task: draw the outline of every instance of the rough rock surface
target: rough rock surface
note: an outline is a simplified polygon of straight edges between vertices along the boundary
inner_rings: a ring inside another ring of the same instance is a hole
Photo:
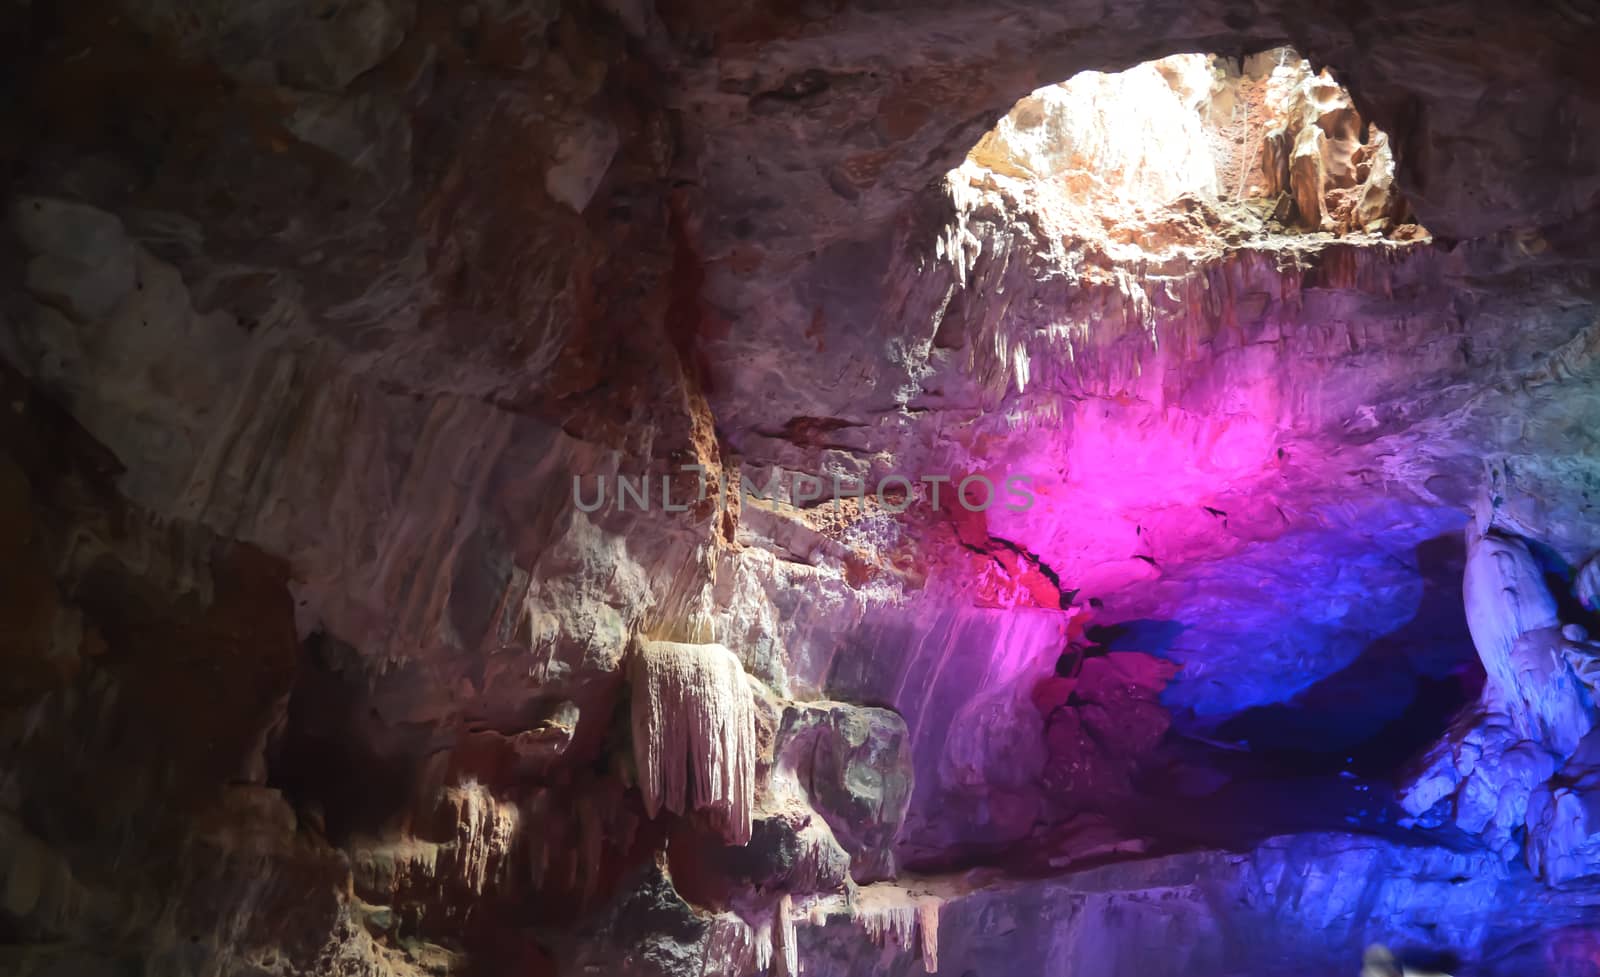
[[[1439,848],[1399,849],[1358,836],[1314,835],[1269,840],[1245,853],[1177,855],[1076,872],[1051,880],[1014,882],[971,889],[969,880],[917,880],[908,889],[939,893],[939,973],[982,973],[999,961],[1016,973],[1057,973],[1087,959],[1114,976],[1205,977],[1273,972],[1273,967],[1328,975],[1359,972],[1363,947],[1386,939],[1419,959],[1432,947],[1432,959],[1462,972],[1503,977],[1531,973],[1580,973],[1594,947],[1594,932],[1579,922],[1591,912],[1582,897],[1552,892],[1526,901],[1516,880],[1491,858]],[[810,971],[844,975],[915,975],[925,969],[913,954],[862,949],[867,935],[831,923],[799,930],[802,957]]]
[[[994,961],[1113,974],[1354,971],[1366,942],[1448,949],[1483,974],[1595,974],[1593,648],[1600,535],[1600,361],[1595,246],[1600,116],[1595,17],[1580,4],[1328,5],[1297,0],[793,5],[764,3],[78,0],[1,9],[0,530],[5,690],[0,692],[0,969],[21,974],[520,974],[983,973]],[[749,682],[750,838],[645,804],[631,723],[630,649],[640,640],[727,649],[718,688]],[[1520,541],[1548,595],[1530,613],[1462,594],[1467,524]],[[1125,189],[1117,212],[1071,212],[1045,172]],[[1420,753],[1439,787],[1393,803],[1392,781]],[[1110,125],[1133,110],[1159,112],[1143,138],[1123,139]],[[1117,114],[1077,109],[1083,93],[1121,99]],[[867,482],[861,499],[833,500],[833,478]]]
[[[852,872],[859,882],[894,876],[894,846],[911,798],[915,776],[909,734],[903,718],[888,709],[862,708],[823,702],[787,713],[779,751],[789,763],[814,808],[852,859]]]

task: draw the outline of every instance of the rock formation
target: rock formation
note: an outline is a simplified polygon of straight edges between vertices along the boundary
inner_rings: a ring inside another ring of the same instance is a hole
[[[1600,21],[1580,4],[1327,5],[1298,0],[783,5],[730,3],[78,0],[0,10],[0,180],[0,655],[0,973],[248,977],[628,974],[655,977],[1025,972],[1188,977],[1357,972],[1374,944],[1414,969],[1508,977],[1596,975],[1600,773],[1600,269],[1595,244],[1600,87],[1590,66]]]
[[[1479,704],[1459,718],[1454,729],[1423,761],[1421,771],[1402,793],[1402,803],[1413,815],[1451,821],[1470,833],[1479,834],[1508,860],[1524,861],[1534,872],[1556,883],[1589,873],[1575,854],[1591,843],[1587,819],[1582,813],[1583,784],[1591,769],[1585,746],[1596,722],[1592,664],[1600,651],[1580,624],[1563,624],[1541,568],[1527,542],[1496,530],[1492,518],[1487,530],[1470,525],[1463,598],[1468,624],[1488,678]]]
[[[723,646],[646,642],[635,652],[631,669],[633,749],[645,811],[652,818],[663,810],[676,814],[712,809],[727,842],[739,846],[750,840],[755,788],[756,736],[754,702],[742,665],[734,654]]]
[[[1488,676],[1486,692],[1492,708],[1504,710],[1521,736],[1549,744],[1557,750],[1569,754],[1594,724],[1580,690],[1566,678],[1567,664],[1558,651],[1563,638],[1554,600],[1544,586],[1541,571],[1525,544],[1518,540],[1499,536],[1492,531],[1481,536],[1471,532],[1464,583],[1464,600],[1468,625]]]
[[[1600,611],[1600,559],[1591,559],[1582,568],[1575,583],[1574,594],[1584,608],[1592,612]]]

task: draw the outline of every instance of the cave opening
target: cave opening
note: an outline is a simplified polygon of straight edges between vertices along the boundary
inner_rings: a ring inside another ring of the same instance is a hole
[[[1292,48],[1282,47],[1235,59],[1203,54],[1176,54],[1111,73],[1088,71],[1024,96],[947,177],[954,185],[1003,187],[1035,208],[1053,230],[1093,243],[1111,261],[1151,260],[1174,250],[1212,244],[1235,247],[1277,236],[1297,236],[1310,248],[1336,240],[1430,241],[1395,184],[1395,158],[1389,134],[1361,116],[1349,92],[1325,69],[1319,70]]]
[[[944,403],[965,373],[1026,437],[990,437],[972,467],[1033,472],[1043,484],[1049,512],[956,514],[962,547],[989,557],[977,600],[1001,607],[1053,607],[1028,580],[1035,568],[1049,578],[1069,619],[1045,669],[1021,681],[1038,723],[1007,720],[1006,737],[1042,739],[1024,770],[994,771],[1012,782],[1007,795],[1034,823],[950,833],[949,821],[975,817],[954,790],[925,824],[914,802],[907,865],[922,870],[997,861],[1024,867],[1052,843],[1057,866],[1080,834],[1087,857],[1185,846],[1240,847],[1289,830],[1390,830],[1408,817],[1393,794],[1406,771],[1481,694],[1484,674],[1465,624],[1461,509],[1436,495],[1407,506],[1329,481],[1348,448],[1372,442],[1381,424],[1330,423],[1306,392],[1330,385],[1324,363],[1361,347],[1358,330],[1405,332],[1407,314],[1392,293],[1431,259],[1431,239],[1396,184],[1391,135],[1362,117],[1347,89],[1291,48],[1276,47],[1239,59],[1180,53],[1111,73],[1089,71],[1023,96],[945,177],[936,202],[946,208],[930,276],[949,283],[938,302],[920,407]],[[997,701],[981,698],[960,712],[943,748],[985,780]],[[1027,554],[1025,565],[991,556]]]

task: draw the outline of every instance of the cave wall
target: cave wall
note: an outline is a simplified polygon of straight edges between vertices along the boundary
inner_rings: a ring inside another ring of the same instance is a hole
[[[1418,549],[1460,528],[1492,454],[1511,483],[1499,519],[1577,566],[1591,555],[1594,431],[1592,17],[1572,5],[1533,10],[1459,1],[1418,10],[1273,3],[989,5],[365,2],[338,5],[108,2],[14,5],[0,15],[7,215],[0,297],[6,389],[7,661],[19,679],[4,708],[7,966],[17,972],[115,972],[128,959],[170,973],[536,972],[592,964],[686,973],[682,958],[609,958],[617,934],[715,930],[651,874],[665,837],[706,844],[699,822],[649,819],[630,783],[625,668],[634,639],[725,644],[753,678],[768,780],[787,742],[826,742],[886,783],[833,798],[812,766],[757,817],[774,847],[724,875],[768,888],[732,909],[771,920],[781,893],[806,894],[841,856],[798,821],[812,808],[863,883],[899,863],[954,864],[1036,836],[1046,862],[1129,840],[1081,839],[1085,797],[1118,799],[1168,724],[1212,740],[1333,677],[1418,611],[1436,582]],[[1234,246],[1125,279],[1063,281],[1038,228],[1000,193],[955,199],[938,182],[1022,95],[1075,74],[1181,51],[1243,52],[1288,41],[1347,84],[1361,113],[1393,134],[1398,183],[1436,243],[1294,252]],[[1035,472],[1052,505],[973,521],[949,506],[847,519],[715,491],[775,473],[973,471]],[[699,494],[682,464],[702,465],[713,491],[681,513],[575,509],[572,478],[668,477],[675,499]],[[1089,619],[1136,635],[1074,688],[1051,685],[1058,651]],[[1415,655],[1403,674],[1437,680],[1469,657],[1461,643]],[[1104,737],[1134,745],[1076,770],[1062,759]],[[900,818],[851,806],[905,792]],[[1132,480],[1107,445],[1140,446]],[[1409,700],[1369,707],[1378,730]],[[1112,323],[1078,339],[1056,325]],[[1050,718],[1073,693],[1089,705]]]

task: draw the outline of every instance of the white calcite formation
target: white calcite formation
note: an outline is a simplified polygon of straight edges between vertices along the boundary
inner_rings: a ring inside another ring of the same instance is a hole
[[[850,908],[852,920],[863,929],[871,940],[881,946],[892,946],[907,950],[919,948],[924,971],[932,974],[938,972],[940,898],[932,895],[916,895],[893,885],[876,885],[860,889],[853,894]]]
[[[1600,767],[1591,761],[1570,764],[1561,770],[1562,778],[1543,782],[1530,796],[1527,811],[1527,860],[1530,869],[1538,876],[1558,884],[1594,876],[1596,863],[1600,861]]]
[[[737,656],[721,645],[646,641],[638,645],[629,668],[634,754],[646,812],[653,818],[663,810],[677,814],[708,810],[730,844],[745,844],[750,838],[755,789],[756,738],[754,701],[749,681]]]

